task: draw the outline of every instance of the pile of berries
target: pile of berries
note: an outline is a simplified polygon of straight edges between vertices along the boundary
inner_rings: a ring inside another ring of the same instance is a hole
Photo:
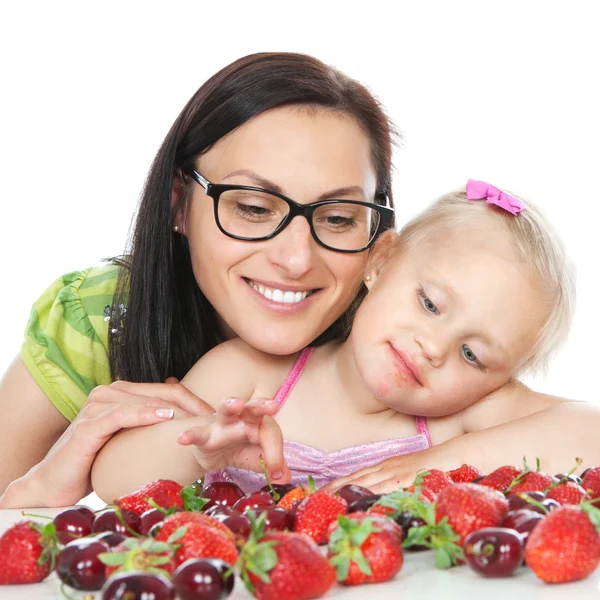
[[[338,582],[347,586],[391,580],[402,569],[405,551],[434,550],[436,567],[446,568],[465,563],[486,577],[509,576],[525,564],[543,581],[553,583],[573,581],[587,577],[600,565],[600,466],[586,470],[580,477],[571,473],[551,476],[524,465],[522,470],[508,465],[485,475],[468,464],[447,473],[433,468],[417,475],[413,485],[383,496],[356,485],[345,485],[335,493],[307,488],[268,484],[258,492],[246,494],[235,484],[226,482],[183,487],[173,481],[159,480],[117,500],[114,505],[96,514],[83,506],[64,510],[45,526],[33,520],[22,520],[0,536],[0,585],[42,582],[53,570],[64,584],[80,591],[98,591],[102,600],[151,597],[157,600],[224,600],[233,591],[235,570],[255,598],[301,600],[322,596]]]

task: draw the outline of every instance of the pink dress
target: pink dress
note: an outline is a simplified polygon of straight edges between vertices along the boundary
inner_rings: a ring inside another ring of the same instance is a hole
[[[416,417],[416,434],[405,438],[380,441],[345,448],[332,452],[326,452],[298,442],[284,440],[284,455],[288,466],[292,474],[291,484],[307,486],[309,474],[313,476],[316,488],[323,486],[338,478],[346,476],[363,468],[371,466],[391,457],[420,451],[432,447],[425,417]],[[231,467],[227,467],[218,471],[207,472],[205,476],[205,485],[219,481],[235,482],[246,493],[258,490],[266,484],[263,474]],[[282,406],[299,378],[314,348],[306,348],[299,355],[274,399]]]

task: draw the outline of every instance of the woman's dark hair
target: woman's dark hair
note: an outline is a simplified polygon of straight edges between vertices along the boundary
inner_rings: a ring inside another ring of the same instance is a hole
[[[138,382],[163,382],[168,376],[183,377],[198,359],[221,341],[215,311],[198,286],[193,273],[187,237],[173,232],[172,186],[175,171],[192,166],[196,158],[224,136],[266,110],[286,105],[300,104],[326,108],[343,113],[355,119],[370,138],[373,164],[377,174],[377,191],[386,193],[391,200],[391,163],[393,128],[379,103],[364,86],[311,56],[278,52],[253,54],[237,60],[214,75],[195,93],[172,126],[154,160],[145,184],[130,245],[123,258],[115,261],[122,266],[111,310],[109,352],[112,378]],[[313,343],[319,344],[344,335],[352,307]],[[363,289],[354,305],[365,295]]]

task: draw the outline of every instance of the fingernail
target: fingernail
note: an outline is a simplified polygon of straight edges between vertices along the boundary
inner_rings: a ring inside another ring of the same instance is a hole
[[[238,399],[234,398],[229,398],[226,400],[226,404],[229,406],[233,405],[236,401]]]
[[[284,476],[282,471],[276,471],[271,474],[271,478],[275,480],[279,479]]]
[[[157,417],[169,419],[173,417],[174,415],[174,409],[160,408],[159,408],[154,411]]]

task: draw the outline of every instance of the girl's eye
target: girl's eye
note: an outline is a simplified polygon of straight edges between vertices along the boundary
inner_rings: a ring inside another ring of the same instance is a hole
[[[419,293],[421,303],[425,310],[433,314],[439,314],[439,311],[437,307],[425,294],[422,289]]]
[[[478,362],[477,356],[474,353],[467,345],[463,344],[462,349],[463,354],[466,360],[470,362]]]

